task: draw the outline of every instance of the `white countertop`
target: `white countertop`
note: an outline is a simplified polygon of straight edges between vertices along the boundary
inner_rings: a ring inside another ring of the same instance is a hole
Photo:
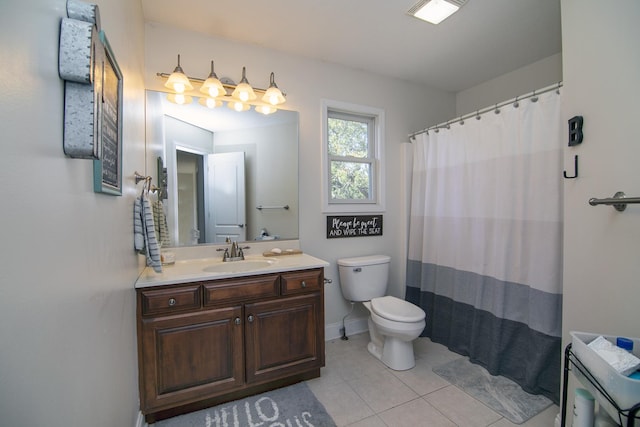
[[[273,262],[269,265],[251,271],[235,272],[210,272],[204,271],[205,268],[222,263],[221,257],[178,260],[172,265],[162,265],[162,273],[157,273],[150,267],[145,268],[135,284],[135,288],[140,288],[198,281],[266,274],[322,267],[329,267],[329,263],[325,261],[304,253],[300,254],[275,256],[251,255],[245,256],[246,261],[257,260],[267,260]],[[243,261],[232,261],[224,264],[231,264]]]

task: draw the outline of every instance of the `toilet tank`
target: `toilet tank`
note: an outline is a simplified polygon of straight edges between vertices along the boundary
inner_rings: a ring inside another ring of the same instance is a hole
[[[373,255],[367,256],[337,259],[341,290],[345,299],[357,302],[368,301],[374,298],[384,296],[387,288],[390,257],[385,255]]]

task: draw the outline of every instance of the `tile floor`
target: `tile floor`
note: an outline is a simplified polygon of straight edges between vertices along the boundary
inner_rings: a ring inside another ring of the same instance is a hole
[[[442,345],[433,343],[427,338],[419,338],[415,343],[416,367],[407,371],[393,371],[367,352],[368,333],[350,336],[348,341],[338,339],[326,343],[326,367],[322,369],[321,377],[307,382],[312,391],[324,405],[338,426],[369,427],[441,427],[459,426],[464,427],[502,427],[517,426],[432,372],[433,367],[462,356],[452,352]],[[525,427],[553,427],[559,406],[553,405],[520,426]]]

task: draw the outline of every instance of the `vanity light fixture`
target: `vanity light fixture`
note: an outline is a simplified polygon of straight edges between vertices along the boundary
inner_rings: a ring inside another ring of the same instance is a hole
[[[194,88],[188,78],[182,69],[180,65],[180,56],[178,53],[178,60],[177,65],[173,72],[169,77],[166,83],[165,82],[165,87],[171,89],[178,94],[182,94],[186,91],[190,91]]]
[[[207,79],[205,80],[200,89],[200,92],[204,93],[213,98],[215,98],[221,95],[226,93],[221,81],[220,81],[215,73],[214,68],[214,62],[212,59],[211,64],[211,71]]]
[[[465,4],[467,0],[420,0],[407,12],[408,14],[433,24],[438,24],[456,12]]]
[[[243,102],[251,101],[256,100],[257,96],[248,81],[246,77],[246,67],[242,67],[242,78],[240,82],[236,87],[232,94],[232,97]]]
[[[273,71],[270,76],[270,85],[263,97],[262,100],[266,103],[273,105],[273,106],[281,104],[285,102],[284,96],[280,90],[277,86],[275,82],[275,77]]]
[[[168,100],[179,105],[191,103],[194,98],[188,93],[194,89],[192,83],[200,84],[199,92],[205,96],[198,96],[200,105],[210,108],[220,107],[226,101],[228,108],[239,112],[248,110],[253,106],[257,112],[267,115],[274,113],[278,110],[277,106],[286,102],[285,94],[279,89],[275,82],[275,76],[273,71],[270,75],[270,84],[268,89],[253,88],[249,83],[246,77],[246,67],[242,67],[242,79],[237,85],[231,80],[225,77],[219,79],[214,70],[214,61],[211,61],[211,70],[207,79],[187,77],[180,65],[180,55],[178,55],[178,64],[173,73],[156,73],[158,77],[167,79],[165,86],[171,90],[167,95]]]

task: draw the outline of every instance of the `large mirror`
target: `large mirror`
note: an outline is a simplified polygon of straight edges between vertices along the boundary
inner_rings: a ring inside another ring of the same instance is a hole
[[[147,173],[153,177],[155,186],[161,186],[163,168],[165,172],[166,191],[156,192],[152,197],[159,197],[165,212],[168,236],[163,246],[181,246],[208,243],[223,243],[228,238],[239,242],[261,240],[298,239],[298,112],[282,110],[267,116],[253,111],[237,112],[223,106],[211,110],[197,103],[197,98],[191,105],[176,105],[167,100],[166,93],[147,91],[146,120],[146,139]]]

